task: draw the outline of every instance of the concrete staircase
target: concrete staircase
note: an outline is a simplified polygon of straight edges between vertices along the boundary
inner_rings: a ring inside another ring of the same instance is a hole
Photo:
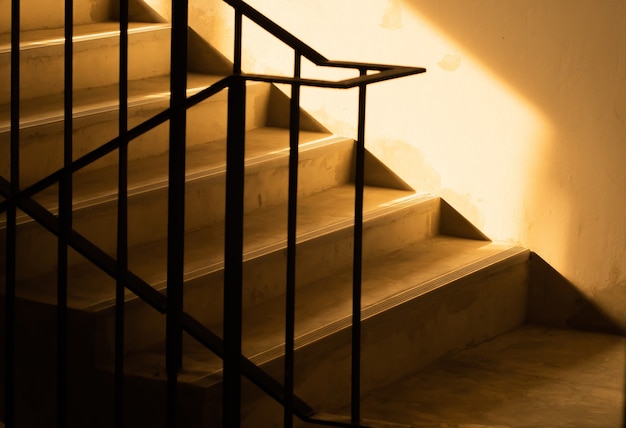
[[[414,191],[370,154],[366,159],[363,294],[363,393],[388,384],[448,354],[509,331],[525,322],[529,251],[512,245],[491,242],[438,197]],[[296,393],[316,409],[340,408],[349,401],[350,301],[351,290],[354,141],[330,133],[303,111],[299,178],[296,337]],[[285,127],[289,101],[275,86],[257,83],[248,85],[246,149],[244,268],[244,355],[281,380],[284,315],[288,131]],[[185,311],[221,336],[223,272],[226,90],[189,110],[185,220]],[[56,238],[20,211],[18,234],[18,410],[18,426],[54,426],[54,349],[56,302]],[[72,253],[68,297],[70,328],[70,421],[72,426],[112,426],[112,380],[115,282],[76,253]],[[60,6],[43,19],[37,7],[25,7],[22,37],[21,186],[30,185],[61,167],[63,133],[62,18],[55,17]],[[117,28],[112,5],[78,2],[76,15],[74,135],[75,159],[115,137],[117,133]],[[130,270],[161,292],[165,291],[166,266],[168,131],[165,123],[130,144],[129,185]],[[126,324],[127,426],[165,426],[165,318],[128,291],[126,298]],[[131,26],[129,124],[136,125],[169,106],[169,23],[153,22],[139,10]],[[113,153],[74,175],[74,229],[115,258],[117,195],[117,155]],[[181,390],[181,427],[220,426],[221,361],[189,337],[185,337]],[[9,178],[9,25],[2,20],[0,30],[0,176]],[[243,426],[258,427],[281,426],[282,409],[254,386],[244,384]],[[210,65],[190,66],[188,93],[193,94],[217,81],[227,66],[217,53],[205,47],[197,56],[218,59]],[[38,193],[34,199],[55,214],[58,205],[56,186]],[[1,259],[5,261],[5,214],[0,217]]]

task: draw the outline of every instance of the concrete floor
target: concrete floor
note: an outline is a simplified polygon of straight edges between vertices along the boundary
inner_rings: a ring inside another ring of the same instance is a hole
[[[369,394],[363,399],[362,408],[364,418],[407,424],[417,428],[427,427],[438,428],[613,428],[624,427],[626,374],[626,338],[604,334],[546,328],[535,326],[523,326],[515,331],[443,359],[427,369],[405,379]]]
[[[524,326],[516,331],[443,359],[422,372],[369,394],[363,401],[362,410],[364,418],[411,424],[415,427],[458,428],[566,427],[579,428],[615,428],[624,426],[626,338],[617,336],[568,330],[559,330],[533,326]]]

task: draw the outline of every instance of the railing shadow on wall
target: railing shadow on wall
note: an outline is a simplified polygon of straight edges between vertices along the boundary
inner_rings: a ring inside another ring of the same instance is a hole
[[[332,426],[361,426],[360,403],[360,354],[361,266],[365,138],[366,89],[369,84],[425,72],[424,68],[350,62],[330,61],[243,1],[225,0],[236,11],[233,73],[189,98],[186,93],[187,65],[188,1],[172,1],[172,14],[170,107],[135,127],[128,129],[128,0],[120,0],[119,136],[76,160],[72,159],[72,90],[64,91],[64,167],[24,189],[20,185],[19,92],[20,80],[20,1],[13,0],[11,16],[11,97],[10,178],[0,177],[0,194],[6,199],[0,203],[0,213],[6,213],[5,320],[6,324],[5,373],[5,425],[10,428],[15,426],[15,397],[16,285],[17,209],[22,210],[58,238],[57,290],[57,427],[67,426],[67,313],[68,251],[72,248],[116,281],[115,351],[115,424],[122,427],[124,404],[124,294],[128,288],[166,318],[167,427],[176,427],[178,375],[182,362],[182,336],[185,332],[223,359],[223,426],[234,427],[240,426],[241,377],[245,376],[283,406],[285,427],[293,426],[293,414],[304,421]],[[304,86],[341,89],[359,89],[354,214],[354,248],[352,324],[351,417],[340,417],[320,414],[294,394],[294,344],[296,220],[300,115],[300,89]],[[287,271],[284,385],[280,383],[242,355],[242,290],[243,206],[246,81],[256,81],[291,85]],[[222,339],[185,312],[183,306],[183,275],[184,211],[185,162],[185,146],[187,109],[224,90],[228,88],[228,99],[224,299],[224,333]],[[163,295],[128,269],[128,230],[127,207],[128,145],[139,136],[168,121],[170,125],[169,162],[167,294]],[[72,225],[72,182],[74,173],[117,149],[119,158],[117,240],[117,257],[113,258],[75,230]],[[241,68],[243,16],[263,28],[294,51],[293,77],[243,73]],[[320,66],[355,70],[359,76],[338,81],[301,78],[301,62],[303,57]],[[72,88],[73,16],[73,0],[65,0],[65,88]],[[59,215],[55,216],[32,198],[40,191],[59,183]]]

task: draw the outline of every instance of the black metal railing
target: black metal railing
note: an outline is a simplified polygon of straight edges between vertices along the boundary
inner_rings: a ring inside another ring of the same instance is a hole
[[[6,199],[0,203],[0,213],[6,213],[5,320],[5,426],[15,427],[15,395],[16,285],[17,209],[22,210],[58,238],[57,284],[58,344],[57,426],[62,427],[67,424],[67,302],[68,250],[72,248],[116,281],[115,344],[115,427],[123,426],[124,397],[124,295],[127,288],[166,317],[167,427],[177,426],[178,376],[182,362],[182,335],[184,331],[223,359],[223,425],[230,427],[240,426],[241,378],[246,377],[284,406],[284,425],[291,428],[294,415],[306,421],[333,426],[360,426],[361,270],[365,137],[366,89],[369,84],[424,72],[423,68],[331,61],[241,0],[223,0],[234,8],[235,18],[233,73],[189,98],[186,93],[187,73],[188,1],[172,1],[172,14],[170,107],[135,127],[128,129],[128,0],[120,0],[119,136],[76,160],[72,160],[72,106],[73,0],[65,0],[65,80],[64,163],[62,168],[24,189],[20,185],[19,89],[20,85],[20,1],[12,0],[11,65],[11,171],[9,180],[0,176],[0,194]],[[358,109],[354,220],[351,416],[345,420],[323,417],[294,394],[294,350],[296,230],[299,132],[300,124],[300,89],[305,86],[342,89],[359,88]],[[246,81],[259,81],[291,85],[288,213],[286,318],[284,380],[281,384],[242,355],[242,322],[243,212]],[[185,312],[183,308],[185,169],[187,109],[228,88],[225,249],[224,254],[224,330],[222,339]],[[166,121],[170,123],[169,164],[167,294],[163,295],[128,269],[128,146],[136,138]],[[72,181],[74,173],[115,150],[119,160],[117,239],[116,259],[110,256],[75,230],[72,224]],[[243,73],[242,68],[242,32],[244,16],[267,31],[294,51],[293,77]],[[352,69],[359,73],[357,77],[336,81],[301,78],[302,57],[319,66]],[[59,211],[57,217],[33,199],[36,193],[58,182],[59,188]]]

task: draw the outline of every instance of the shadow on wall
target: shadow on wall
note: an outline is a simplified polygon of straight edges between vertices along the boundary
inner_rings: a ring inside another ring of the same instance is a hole
[[[626,171],[622,165],[626,156],[626,100],[623,95],[626,90],[626,46],[623,42],[626,35],[626,4],[623,0],[554,2],[535,0],[510,1],[476,0],[471,2],[414,0],[403,0],[405,7],[423,16],[452,38],[504,81],[521,93],[548,117],[554,127],[555,133],[541,148],[527,177],[523,196],[525,211],[519,234],[525,245],[541,254],[553,266],[575,283],[560,287],[554,285],[547,293],[556,300],[557,289],[566,294],[578,287],[622,325],[626,326],[626,228],[626,201],[623,197],[626,186]],[[564,299],[579,318],[570,318],[567,322],[580,325],[583,318],[592,319],[589,307],[583,310],[583,297]],[[564,304],[554,300],[552,310],[557,311]]]
[[[470,2],[413,0],[405,0],[406,5],[425,17],[462,46],[483,64],[539,107],[556,123],[561,131],[569,133],[595,130],[588,128],[596,121],[611,121],[619,113],[610,102],[622,100],[621,94],[616,94],[616,83],[623,83],[623,55],[626,51],[622,42],[625,31],[622,24],[626,24],[626,5],[620,0],[608,0],[600,5],[594,2],[577,1],[568,8],[562,3],[548,3],[538,0],[508,1],[478,0]],[[598,140],[594,138],[593,144],[597,148]],[[611,113],[603,117],[602,112]],[[445,59],[439,66],[444,67]]]
[[[626,335],[626,331],[598,306],[581,292],[569,281],[552,267],[536,253],[531,253],[530,260],[530,278],[528,302],[528,319],[530,323],[559,328],[566,328],[601,332],[622,335]]]
[[[558,328],[568,328],[621,335],[626,336],[626,330],[613,320],[605,311],[584,295],[569,281],[560,274],[536,253],[530,253],[530,276],[527,309],[527,319],[529,323]],[[623,420],[626,427],[626,395],[625,393],[623,407]],[[624,379],[624,391],[626,391],[626,379]]]

